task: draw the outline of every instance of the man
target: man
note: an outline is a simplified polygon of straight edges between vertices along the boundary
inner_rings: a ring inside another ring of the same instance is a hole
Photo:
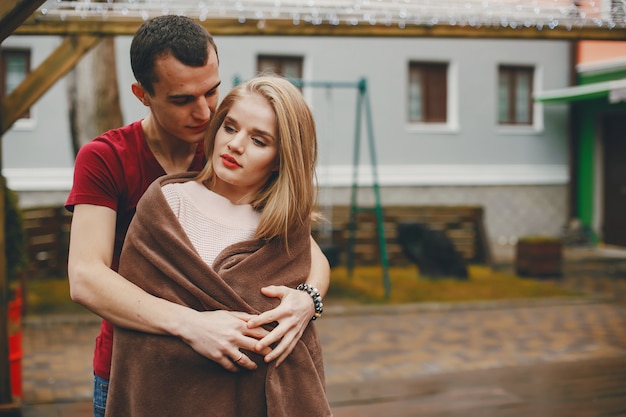
[[[73,211],[68,266],[71,298],[104,318],[96,344],[94,359],[94,416],[104,416],[110,371],[113,334],[112,324],[144,332],[180,337],[197,352],[231,370],[235,368],[226,355],[234,349],[253,347],[269,361],[276,360],[280,363],[290,353],[310,319],[316,312],[312,299],[306,292],[284,287],[263,288],[264,295],[281,299],[280,306],[255,317],[244,313],[200,312],[154,297],[128,281],[117,273],[120,251],[138,200],[153,180],[165,174],[200,170],[203,163],[202,141],[210,119],[217,106],[220,83],[217,48],[210,34],[200,25],[186,17],[166,15],[145,22],[137,31],[131,45],[131,65],[136,79],[131,92],[150,110],[145,119],[105,133],[81,148],[75,163],[74,184],[66,203],[67,210]],[[325,294],[329,280],[329,265],[317,245],[312,245],[312,269],[307,283]],[[243,356],[237,365],[252,370],[257,366],[248,358]],[[279,324],[269,333],[260,326],[272,322]],[[231,341],[227,345],[216,343],[221,339]]]

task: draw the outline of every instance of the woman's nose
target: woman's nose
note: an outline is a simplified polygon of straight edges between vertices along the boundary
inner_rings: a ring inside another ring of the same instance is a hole
[[[227,145],[230,150],[240,153],[243,152],[243,147],[245,136],[241,131],[232,137],[232,138],[228,143]]]

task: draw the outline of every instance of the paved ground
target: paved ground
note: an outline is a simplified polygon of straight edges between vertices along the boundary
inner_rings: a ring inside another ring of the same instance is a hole
[[[605,251],[591,256],[569,251],[562,285],[582,289],[594,296],[583,300],[522,301],[513,303],[419,304],[396,307],[354,307],[328,306],[325,317],[317,322],[323,344],[329,397],[336,417],[371,416],[464,416],[540,416],[626,416],[626,256],[622,251]],[[21,410],[23,417],[59,416],[66,417],[88,416],[91,412],[91,359],[94,339],[98,329],[98,320],[93,316],[57,317],[27,320],[24,332],[23,385],[24,396]]]

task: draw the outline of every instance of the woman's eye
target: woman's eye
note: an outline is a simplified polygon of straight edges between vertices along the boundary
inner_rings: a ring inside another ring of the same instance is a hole
[[[252,140],[255,145],[260,146],[266,146],[265,142],[259,139],[253,137]]]
[[[230,126],[226,125],[224,125],[224,130],[228,133],[234,133],[235,131],[235,129]]]

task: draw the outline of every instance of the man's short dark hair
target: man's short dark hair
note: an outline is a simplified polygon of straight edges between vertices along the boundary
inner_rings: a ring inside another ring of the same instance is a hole
[[[149,94],[154,94],[153,83],[158,81],[154,72],[155,62],[157,58],[170,54],[182,63],[188,66],[200,67],[206,64],[209,56],[209,46],[217,53],[217,47],[210,33],[202,26],[191,18],[177,15],[165,15],[150,19],[140,26],[132,40],[130,51],[131,65],[135,78]]]

